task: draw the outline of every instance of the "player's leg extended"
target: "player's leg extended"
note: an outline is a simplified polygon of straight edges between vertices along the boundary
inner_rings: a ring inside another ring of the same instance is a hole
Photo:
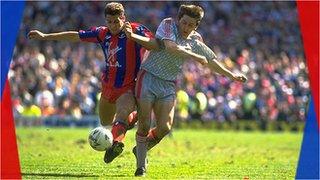
[[[146,171],[146,167],[147,145],[147,135],[150,128],[150,121],[152,109],[153,104],[155,97],[151,90],[154,81],[153,80],[151,75],[142,69],[139,73],[137,80],[136,87],[136,92],[138,115],[138,129],[136,135],[136,147],[134,147],[133,152],[135,154],[137,162],[137,168],[135,172],[135,176],[144,176]]]
[[[135,108],[135,100],[132,92],[130,91],[129,91],[122,94],[118,97],[117,96],[115,104],[116,106],[116,113],[111,131],[113,136],[113,143],[112,147],[107,150],[104,156],[104,160],[107,164],[111,162],[118,156],[122,153],[124,146],[123,142],[127,128],[128,124],[127,120],[128,116]]]
[[[113,123],[112,132],[114,139],[114,141],[122,142],[125,136],[126,131],[129,124],[128,120],[129,120],[128,116],[135,110],[136,106],[136,104],[134,96],[132,92],[130,90],[129,92],[122,94],[116,101],[116,112],[115,119]]]
[[[156,127],[150,130],[148,136],[147,140],[148,142],[148,151],[152,148],[162,140],[170,131],[172,127],[174,115],[175,99],[174,99],[170,101],[156,101],[154,105],[154,112],[156,120]]]
[[[147,138],[148,132],[150,128],[150,122],[152,107],[152,101],[145,99],[142,99],[138,100],[138,120],[139,118],[138,125],[138,129],[136,135],[136,151],[137,169],[135,173],[135,176],[143,176],[145,172],[146,167],[147,147]]]

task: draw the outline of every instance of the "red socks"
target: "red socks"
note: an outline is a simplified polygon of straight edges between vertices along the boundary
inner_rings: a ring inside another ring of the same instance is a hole
[[[113,137],[113,141],[123,142],[127,129],[127,124],[121,121],[117,121],[113,123],[112,130],[111,130]],[[132,125],[136,123],[138,119],[137,116],[137,111],[133,111],[128,117],[127,120],[129,126]]]
[[[124,140],[125,134],[127,130],[126,129],[126,125],[123,123],[118,121],[113,124],[111,132],[113,136],[113,142],[118,141],[118,142],[122,142]]]
[[[113,141],[123,142],[127,130],[127,126],[124,122],[118,121],[116,121],[113,125],[111,130],[113,137]],[[148,151],[161,141],[162,138],[157,137],[156,128],[152,128],[149,132],[146,138],[148,143]],[[138,119],[137,117],[137,113],[138,112],[134,111],[128,116],[127,122],[128,121],[129,126],[136,123]]]

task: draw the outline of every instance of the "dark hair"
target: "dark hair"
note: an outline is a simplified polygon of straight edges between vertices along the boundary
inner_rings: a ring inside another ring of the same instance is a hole
[[[122,4],[120,3],[114,2],[110,2],[112,3],[107,3],[105,7],[104,12],[105,18],[108,15],[124,15],[124,8]]]
[[[199,25],[199,24],[202,19],[204,15],[204,11],[200,6],[194,5],[181,5],[178,12],[178,20],[179,20],[185,15],[187,15],[191,17],[191,18],[195,18],[197,21],[197,25]]]

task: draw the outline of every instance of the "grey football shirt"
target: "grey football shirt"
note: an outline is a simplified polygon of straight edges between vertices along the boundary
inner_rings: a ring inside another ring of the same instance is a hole
[[[160,51],[151,51],[145,62],[140,66],[145,70],[150,73],[162,79],[170,81],[175,81],[182,68],[182,65],[185,59],[180,56],[170,52],[165,49],[161,49]],[[178,45],[185,46],[189,46],[194,53],[205,56],[209,62],[216,57],[213,51],[203,43],[198,40],[202,39],[200,35],[195,32],[187,39],[182,38],[178,31],[177,26],[173,18],[165,18],[160,24],[156,32],[156,38],[163,40],[170,40],[174,42]]]

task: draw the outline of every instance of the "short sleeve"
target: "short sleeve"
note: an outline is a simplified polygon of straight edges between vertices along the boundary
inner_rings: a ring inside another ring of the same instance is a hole
[[[106,30],[106,28],[100,27],[93,27],[88,30],[80,30],[79,33],[79,37],[81,41],[87,42],[100,43],[104,39],[103,36],[105,36]]]
[[[192,44],[191,42],[191,47],[193,52],[200,55],[205,56],[208,61],[210,61],[217,58],[217,57],[213,51],[207,46],[202,42],[201,42],[198,40],[193,40]]]
[[[175,24],[173,19],[169,18],[165,19],[164,19],[160,24],[156,32],[156,37],[160,39],[161,40],[170,40],[175,42],[177,38],[176,36],[175,29]]]

